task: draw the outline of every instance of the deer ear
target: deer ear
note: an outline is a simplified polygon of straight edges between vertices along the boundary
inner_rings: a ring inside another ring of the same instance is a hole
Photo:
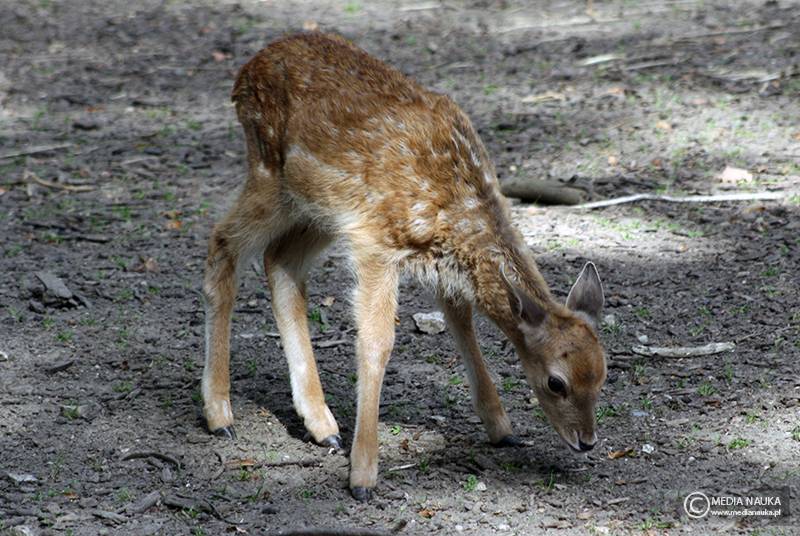
[[[504,269],[501,266],[501,273],[506,284],[509,303],[511,309],[514,315],[518,320],[527,324],[532,327],[537,327],[543,324],[547,314],[543,307],[530,298],[527,294],[510,281],[507,276]]]
[[[573,311],[584,313],[596,327],[600,321],[600,315],[604,300],[603,288],[594,263],[588,262],[582,270],[577,280],[570,291],[566,301],[566,306]]]

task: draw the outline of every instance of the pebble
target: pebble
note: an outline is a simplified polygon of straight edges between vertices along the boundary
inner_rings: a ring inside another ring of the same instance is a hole
[[[508,531],[511,529],[510,525],[504,523],[498,525],[497,528],[498,531]]]
[[[413,314],[413,319],[417,328],[423,333],[432,334],[438,334],[443,332],[446,328],[443,312],[435,311],[434,312],[426,313],[421,312]]]
[[[655,451],[655,447],[650,444],[647,443],[643,445],[641,449],[643,453],[647,454],[651,454]]]
[[[480,481],[476,484],[475,489],[477,491],[482,492],[487,490],[487,487],[485,483],[481,481]]]

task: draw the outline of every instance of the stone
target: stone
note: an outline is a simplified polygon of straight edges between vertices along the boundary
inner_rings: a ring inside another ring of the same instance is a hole
[[[441,333],[446,329],[446,325],[443,313],[438,311],[428,313],[421,312],[413,314],[413,319],[418,330],[424,333],[431,334],[437,334]]]

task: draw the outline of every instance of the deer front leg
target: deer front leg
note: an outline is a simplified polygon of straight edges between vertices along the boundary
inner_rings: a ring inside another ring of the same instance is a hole
[[[368,501],[377,480],[378,466],[378,443],[377,430],[381,389],[386,366],[393,347],[395,335],[395,316],[397,308],[398,268],[374,258],[370,261],[357,263],[357,286],[355,294],[355,317],[358,331],[356,347],[357,371],[357,415],[354,439],[351,453],[350,486],[354,498],[360,501]]]
[[[293,400],[295,408],[315,442],[324,446],[342,449],[338,425],[325,401],[308,330],[305,277],[312,258],[327,242],[326,237],[319,237],[310,232],[289,233],[289,235],[274,252],[267,251],[264,256],[264,264],[272,296],[272,309],[280,334],[289,369]]]
[[[474,330],[472,315],[472,307],[468,302],[450,298],[439,298],[449,328],[455,340],[456,346],[464,363],[471,391],[471,395],[474,407],[485,427],[491,443],[497,446],[510,446],[519,444],[520,440],[513,435],[510,421],[503,407],[494,384],[486,368]]]

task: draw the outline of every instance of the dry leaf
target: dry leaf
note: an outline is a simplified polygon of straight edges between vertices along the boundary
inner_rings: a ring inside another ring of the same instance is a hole
[[[407,451],[409,450],[409,440],[406,438],[404,438],[400,443],[400,449]]]
[[[424,508],[419,511],[419,515],[427,519],[428,519],[432,518],[435,514],[436,513],[432,510],[428,508]]]
[[[800,141],[800,131],[794,133],[793,138],[795,141]]]
[[[314,31],[318,30],[319,26],[317,22],[312,20],[305,20],[302,26],[303,30],[308,31]]]
[[[618,158],[617,157],[612,155],[608,157],[608,164],[612,166],[616,166],[619,162]]]
[[[633,448],[628,448],[623,450],[611,451],[608,454],[608,459],[616,459],[624,457],[633,454],[634,450]]]
[[[262,407],[260,407],[256,412],[257,415],[261,417],[268,417],[272,414],[266,408]]]
[[[737,184],[741,182],[750,182],[753,180],[753,176],[748,170],[727,166],[719,176],[720,180],[725,183]]]
[[[182,226],[182,222],[179,220],[170,220],[165,224],[168,229],[175,230],[180,230]]]
[[[662,120],[661,120],[656,123],[656,128],[667,132],[671,131],[673,127],[672,126],[669,122]]]
[[[157,261],[152,257],[145,258],[140,256],[140,263],[132,270],[138,272],[158,272],[159,268]]]
[[[331,296],[327,296],[322,299],[321,304],[322,306],[327,307],[331,307],[335,301],[335,297]]]
[[[659,168],[663,168],[663,162],[660,158],[656,158],[651,161],[651,165],[654,167]]]
[[[5,188],[0,187],[0,196],[4,195],[7,191]]]

